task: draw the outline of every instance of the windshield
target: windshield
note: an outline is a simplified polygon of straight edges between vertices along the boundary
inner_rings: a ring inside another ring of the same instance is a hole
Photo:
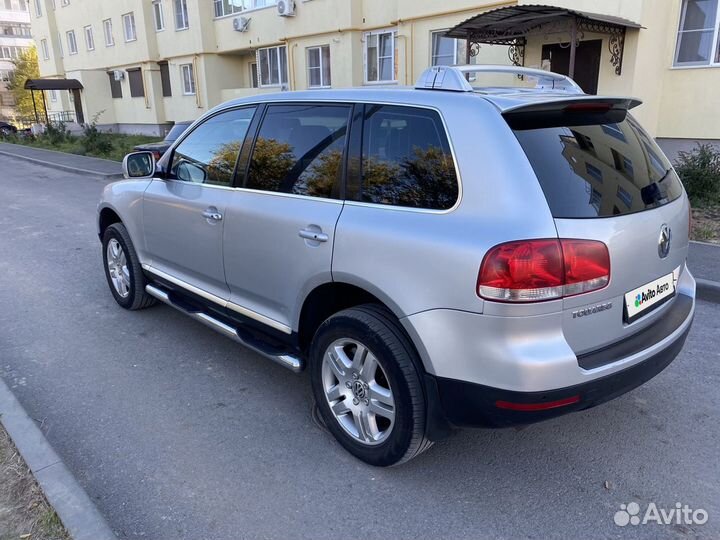
[[[606,217],[638,212],[664,205],[678,198],[682,193],[682,187],[668,160],[652,139],[631,116],[627,115],[623,122],[580,125],[570,127],[556,126],[514,131],[536,174],[554,217],[563,218]]]

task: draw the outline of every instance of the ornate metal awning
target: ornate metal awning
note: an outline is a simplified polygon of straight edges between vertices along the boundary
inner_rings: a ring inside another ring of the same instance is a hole
[[[510,59],[516,65],[524,65],[524,51],[528,36],[560,32],[567,32],[570,36],[570,58],[569,77],[574,75],[576,47],[585,32],[608,34],[611,61],[617,75],[621,74],[626,28],[639,29],[643,27],[637,23],[617,17],[578,11],[548,5],[519,5],[494,9],[465,20],[447,32],[447,36],[468,40],[467,63],[470,56],[477,54],[478,45],[482,43],[508,45]]]

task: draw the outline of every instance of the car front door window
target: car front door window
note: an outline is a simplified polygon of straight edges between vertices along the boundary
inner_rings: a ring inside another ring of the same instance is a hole
[[[170,170],[170,178],[193,183],[223,186],[231,186],[233,179],[233,173],[238,155],[256,108],[250,107],[229,111],[212,117],[194,129],[174,150]]]

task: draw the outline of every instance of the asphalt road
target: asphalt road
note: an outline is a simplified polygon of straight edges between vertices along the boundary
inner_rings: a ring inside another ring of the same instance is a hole
[[[720,537],[720,305],[699,302],[695,324],[682,354],[666,371],[639,389],[601,407],[519,430],[464,430],[403,467],[376,470],[354,459],[314,422],[308,377],[290,373],[164,306],[133,313],[122,310],[113,301],[104,278],[93,219],[103,183],[0,156],[0,372],[93,499],[121,538],[177,539],[292,538],[597,538]],[[671,509],[678,502],[708,511],[710,520],[702,526],[614,525],[613,514],[631,501]]]

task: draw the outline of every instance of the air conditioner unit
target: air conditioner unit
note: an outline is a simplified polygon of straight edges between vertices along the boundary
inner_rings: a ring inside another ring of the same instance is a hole
[[[277,12],[279,16],[286,17],[295,15],[295,4],[294,0],[278,0],[277,5]]]
[[[235,17],[233,20],[233,30],[240,32],[244,32],[248,31],[251,18],[247,17]]]
[[[125,74],[124,71],[120,70],[114,70],[113,72],[114,80],[117,81],[121,81],[125,78]]]

